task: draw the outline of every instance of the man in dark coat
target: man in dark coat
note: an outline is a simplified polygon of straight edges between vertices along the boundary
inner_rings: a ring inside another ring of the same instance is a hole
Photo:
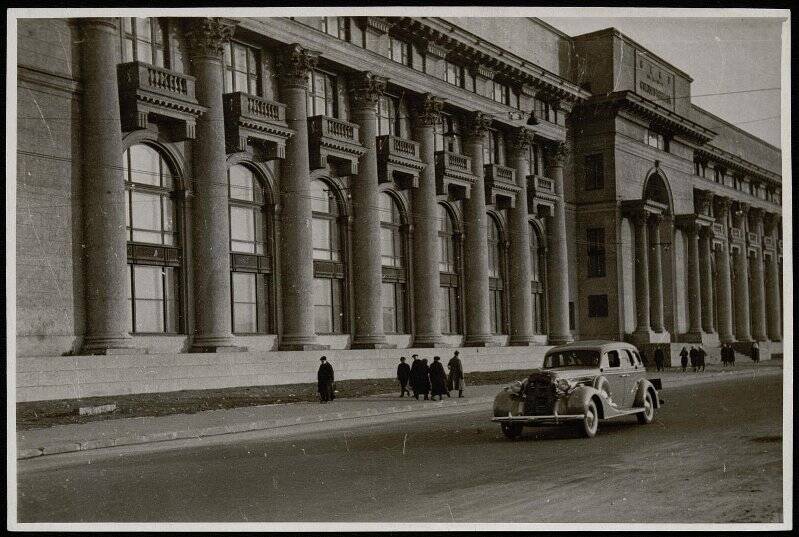
[[[704,372],[705,368],[706,354],[707,354],[702,345],[699,345],[697,351],[697,365],[700,371]]]
[[[662,371],[664,367],[664,353],[662,349],[658,347],[655,352],[655,356],[656,370],[658,371]]]
[[[406,392],[410,397],[410,392],[408,391],[407,386],[410,376],[411,371],[409,365],[405,362],[405,358],[404,356],[400,358],[400,363],[397,369],[397,378],[400,384],[401,388],[401,392],[400,397],[403,397]]]
[[[334,380],[334,371],[331,364],[326,361],[326,357],[322,356],[320,359],[321,363],[318,372],[318,390],[322,404],[333,400],[334,396],[333,384]]]
[[[694,372],[696,372],[698,368],[698,352],[696,347],[692,345],[690,351],[689,350],[689,355],[691,367],[692,367]]]
[[[688,362],[689,353],[685,346],[681,350],[680,354],[681,364],[682,371],[685,373]]]
[[[418,369],[421,364],[417,354],[413,354],[412,357],[412,363],[410,367],[410,375],[409,380],[412,392],[414,397],[418,400],[419,398],[419,385],[418,381],[419,375]]]
[[[439,356],[435,356],[431,365],[429,375],[430,379],[432,396],[430,397],[434,400],[436,396],[439,396],[439,400],[443,400],[443,395],[445,394],[449,397],[450,395],[446,388],[447,376]]]
[[[430,378],[429,379],[430,368],[428,365],[427,359],[422,359],[417,369],[417,389],[419,393],[423,395],[424,400],[428,400],[431,387]]]
[[[720,347],[720,351],[721,363],[723,367],[727,365],[728,363],[728,357],[726,349],[726,343],[722,343]]]
[[[447,386],[448,390],[458,390],[458,397],[462,398],[465,385],[463,369],[462,363],[459,357],[459,351],[455,351],[453,356],[448,363],[449,373]]]
[[[732,345],[728,343],[727,345],[728,351],[728,361],[731,366],[734,366],[735,362],[735,350],[732,346]]]
[[[758,341],[753,341],[751,349],[751,358],[756,364],[759,363],[760,355],[759,350],[759,346],[757,342]]]

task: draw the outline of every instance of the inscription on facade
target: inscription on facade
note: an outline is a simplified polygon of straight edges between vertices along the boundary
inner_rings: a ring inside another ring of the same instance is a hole
[[[669,71],[647,57],[644,52],[636,51],[636,67],[635,72],[636,88],[636,92],[645,97],[654,101],[658,104],[667,108],[674,109],[674,75]]]

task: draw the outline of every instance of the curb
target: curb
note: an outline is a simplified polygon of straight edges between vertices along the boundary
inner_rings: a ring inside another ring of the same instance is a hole
[[[73,442],[50,444],[37,448],[29,448],[18,450],[17,461],[45,456],[113,447],[156,443],[166,441],[215,436],[283,428],[295,426],[389,415],[418,411],[425,411],[441,407],[441,402],[426,402],[420,405],[393,406],[380,410],[370,408],[359,411],[350,411],[324,415],[302,416],[273,420],[263,420],[220,426],[156,433],[148,435],[128,435],[119,437],[90,440],[78,443]],[[453,401],[442,408],[459,407],[487,404],[493,402],[493,397],[479,397],[461,401]]]
[[[322,415],[302,416],[272,420],[263,420],[220,426],[155,433],[147,435],[127,435],[115,438],[104,438],[84,441],[79,443],[73,442],[49,444],[36,448],[19,449],[17,453],[17,461],[44,456],[113,447],[146,444],[193,438],[197,438],[266,430],[318,423],[348,420],[444,408],[471,406],[493,403],[494,396],[472,398],[462,401],[450,401],[444,406],[439,402],[432,401],[415,404],[388,407],[381,410],[372,408]],[[773,372],[783,373],[782,367],[769,367],[761,370],[753,369],[730,370],[729,372],[713,372],[706,376],[677,377],[688,381],[671,384],[668,379],[664,379],[664,389],[699,384],[705,381],[721,377],[737,377],[749,374],[759,374],[769,375]]]

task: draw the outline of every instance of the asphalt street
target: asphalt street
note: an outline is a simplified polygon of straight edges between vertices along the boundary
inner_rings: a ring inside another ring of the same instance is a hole
[[[782,518],[782,379],[779,375],[725,380],[663,391],[666,402],[651,425],[639,426],[633,416],[601,424],[595,439],[582,439],[572,426],[528,429],[519,441],[506,440],[484,410],[421,417],[332,430],[303,432],[277,438],[264,435],[229,435],[210,442],[167,449],[142,449],[84,452],[60,464],[19,461],[19,522],[629,522],[780,522]]]

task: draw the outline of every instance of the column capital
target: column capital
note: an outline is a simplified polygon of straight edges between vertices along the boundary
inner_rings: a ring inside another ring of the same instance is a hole
[[[535,137],[534,133],[532,130],[525,127],[518,127],[511,130],[508,137],[509,148],[512,153],[523,154],[534,141]]]
[[[732,204],[732,200],[730,198],[722,196],[714,196],[714,201],[715,211],[717,215],[717,220],[725,220],[729,213]]]
[[[714,197],[712,192],[705,190],[694,189],[694,193],[695,211],[699,214],[703,214],[711,217],[712,211],[713,199]]]
[[[353,109],[374,109],[380,96],[384,93],[388,79],[374,74],[370,71],[365,71],[358,74],[353,81],[350,92]]]
[[[441,98],[430,93],[427,93],[422,95],[412,103],[412,111],[417,126],[426,127],[432,127],[439,123],[441,119],[441,114],[443,110],[445,99]]]
[[[106,31],[119,33],[119,18],[89,17],[79,19],[81,28],[84,29],[90,27],[102,29]]]
[[[280,53],[278,61],[278,72],[283,83],[290,87],[301,89],[307,89],[307,77],[309,72],[316,67],[320,53],[303,48],[298,43],[295,43],[284,46]]]
[[[773,232],[775,227],[779,226],[781,222],[781,217],[778,213],[766,212],[764,210],[763,218],[764,224],[767,232],[769,233]]]
[[[570,151],[566,143],[561,141],[557,141],[549,144],[545,153],[546,158],[549,166],[554,167],[562,167]]]
[[[192,58],[201,58],[205,57],[221,59],[224,51],[224,46],[234,34],[237,22],[231,19],[214,17],[189,18],[186,38]]]
[[[474,111],[467,114],[463,133],[464,139],[475,138],[482,142],[484,136],[487,130],[490,126],[492,122],[492,117],[480,111]]]
[[[751,207],[748,212],[748,216],[751,222],[755,224],[763,220],[764,214],[764,210],[758,207]]]

